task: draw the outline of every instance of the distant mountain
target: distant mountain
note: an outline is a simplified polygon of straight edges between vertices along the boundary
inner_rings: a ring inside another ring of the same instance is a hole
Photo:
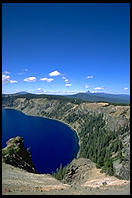
[[[2,96],[15,96],[18,95],[16,96],[21,95],[30,94],[28,92],[22,91],[23,92],[19,92],[10,94],[2,94]]]
[[[91,102],[97,102],[101,101],[113,103],[124,104],[130,104],[130,96],[125,94],[117,94],[101,93],[93,93],[87,92],[85,93],[79,93],[72,95],[67,95],[66,97],[70,98],[79,99],[80,99]]]
[[[14,94],[16,95],[21,95],[28,94],[28,92],[22,91],[23,92],[18,92]]]
[[[20,92],[12,94],[2,94],[3,98],[5,95],[5,97],[12,96],[22,96],[31,98],[34,97],[43,98],[43,97],[55,99],[55,98],[58,99],[58,98],[61,99],[66,100],[64,99],[69,99],[73,100],[75,99],[82,100],[90,102],[106,102],[118,104],[130,104],[130,95],[124,94],[117,94],[101,93],[91,93],[90,91],[83,93],[79,93],[72,95],[64,95],[66,96],[58,95],[49,95],[43,94],[37,95],[39,94],[33,94],[23,91],[21,92]]]

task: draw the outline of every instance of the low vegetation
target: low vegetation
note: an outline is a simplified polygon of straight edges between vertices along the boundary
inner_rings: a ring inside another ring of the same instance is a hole
[[[66,172],[66,170],[67,166],[63,167],[61,163],[59,169],[58,167],[56,171],[52,173],[52,176],[59,180],[63,180],[65,176]]]

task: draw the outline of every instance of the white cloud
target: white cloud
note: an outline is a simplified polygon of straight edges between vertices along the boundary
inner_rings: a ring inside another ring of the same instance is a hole
[[[40,91],[43,89],[41,88],[36,89],[39,91]]]
[[[65,86],[69,87],[73,85],[71,84],[67,83],[69,84],[65,84]]]
[[[47,82],[52,82],[53,80],[53,78],[49,78],[49,80],[47,77]]]
[[[49,76],[57,76],[62,74],[56,70],[57,71],[54,71],[50,73],[49,72]]]
[[[66,79],[63,81],[67,82],[70,80]]]
[[[36,81],[36,77],[27,77],[29,78],[25,78],[24,81],[27,82],[35,82]]]
[[[93,78],[92,74],[91,76],[87,76],[87,79],[89,79]]]
[[[9,75],[2,74],[2,82],[3,84],[10,83],[17,83],[17,81],[15,80],[11,80]]]
[[[39,80],[44,81],[50,82],[53,81],[53,78],[42,78]]]
[[[89,85],[85,85],[85,87],[87,90],[90,86]]]
[[[63,76],[62,79],[66,79],[67,78]]]
[[[97,90],[103,90],[105,88],[103,87],[97,87],[93,89]]]
[[[10,76],[8,75],[2,74],[2,83],[9,83],[10,79]]]
[[[17,83],[19,81],[14,80],[10,80],[10,83]]]
[[[126,88],[125,86],[124,90],[128,90],[127,86]]]

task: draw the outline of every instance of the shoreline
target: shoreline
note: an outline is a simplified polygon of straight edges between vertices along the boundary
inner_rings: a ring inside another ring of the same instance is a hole
[[[51,118],[44,116],[37,115],[33,115],[25,113],[22,111],[18,109],[11,107],[6,107],[2,106],[2,108],[6,109],[10,109],[15,110],[21,112],[27,116],[32,116],[42,118],[53,120],[60,122],[66,125],[76,134],[77,138],[75,137],[77,142],[79,146],[79,149],[76,156],[78,159],[78,156],[80,148],[80,140],[78,134],[78,133],[72,126],[67,123],[64,122],[64,121],[56,119]]]

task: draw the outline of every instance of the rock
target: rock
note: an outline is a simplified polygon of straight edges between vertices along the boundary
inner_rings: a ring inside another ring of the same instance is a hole
[[[130,161],[124,162],[124,160],[121,164],[120,161],[121,160],[117,160],[113,162],[113,166],[115,171],[115,176],[120,177],[118,178],[129,180],[130,178]]]
[[[72,184],[79,183],[77,182],[81,183],[84,179],[86,174],[88,175],[88,174],[93,167],[95,167],[95,162],[94,164],[91,160],[84,158],[77,158],[79,159],[74,159],[67,167],[65,176],[63,180],[64,183]]]
[[[18,137],[12,138],[8,141],[6,142],[7,146],[6,147],[2,149],[2,161],[8,164],[10,164],[16,167],[22,168],[23,169],[29,172],[33,172],[34,173],[36,172],[32,161],[30,152],[27,151],[24,146],[24,139],[22,137],[16,136]]]
[[[105,181],[103,182],[102,183],[103,186],[107,185],[107,182]]]

